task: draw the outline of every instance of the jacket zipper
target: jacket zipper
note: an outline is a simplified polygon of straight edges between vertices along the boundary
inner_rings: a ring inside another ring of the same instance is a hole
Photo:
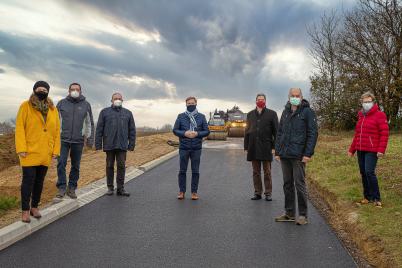
[[[362,149],[362,138],[363,126],[365,119],[366,116],[364,114],[363,120],[361,126],[360,141],[360,152]]]
[[[74,109],[73,107],[73,115],[71,129],[71,134],[70,141],[71,143],[73,139],[73,135],[74,129],[73,129],[74,127],[75,112],[76,106],[75,104],[77,103],[73,103],[74,107],[73,105]]]

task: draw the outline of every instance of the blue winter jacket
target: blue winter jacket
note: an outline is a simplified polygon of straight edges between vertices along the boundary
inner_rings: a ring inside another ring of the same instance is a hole
[[[186,113],[180,113],[177,118],[173,130],[174,134],[179,137],[180,144],[179,149],[184,150],[198,150],[202,149],[202,139],[208,136],[210,132],[208,128],[208,124],[205,115],[198,113],[195,117],[197,124],[195,131],[198,132],[198,136],[192,139],[185,137],[184,134],[185,132],[190,130],[190,120]]]

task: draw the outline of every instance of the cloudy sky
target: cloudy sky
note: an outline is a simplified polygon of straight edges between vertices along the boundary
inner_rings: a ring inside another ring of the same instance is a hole
[[[102,108],[110,105],[110,96],[115,91],[123,92],[126,107],[133,111],[138,126],[161,126],[166,123],[172,123],[178,113],[184,110],[184,99],[191,94],[199,98],[199,110],[207,114],[215,108],[226,109],[236,104],[246,111],[253,108],[256,93],[262,92],[267,94],[269,107],[280,112],[286,100],[289,87],[300,87],[308,93],[309,85],[309,75],[312,69],[307,50],[309,41],[306,32],[306,26],[318,20],[323,13],[332,9],[344,10],[353,6],[354,0],[222,0],[218,1],[208,0],[133,0],[110,1],[106,0],[80,1],[15,1],[1,0],[0,5],[0,122],[15,117],[20,103],[29,97],[35,80],[47,80],[51,86],[50,96],[57,101],[66,96],[68,85],[72,82],[82,83],[83,92],[92,105],[96,117]]]

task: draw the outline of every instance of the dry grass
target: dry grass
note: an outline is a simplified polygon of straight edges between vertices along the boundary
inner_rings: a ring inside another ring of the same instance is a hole
[[[308,167],[309,180],[310,186],[320,193],[321,198],[326,201],[331,211],[329,219],[334,228],[341,231],[345,231],[349,234],[349,238],[357,245],[371,264],[378,267],[402,267],[402,165],[402,134],[391,135],[386,156],[379,160],[377,171],[383,202],[383,208],[379,209],[371,205],[359,206],[355,203],[362,199],[362,188],[360,175],[358,169],[357,160],[348,158],[346,154],[352,138],[352,133],[340,133],[336,135],[321,135],[314,159]]]
[[[173,134],[168,133],[166,134],[160,134],[142,137],[137,138],[137,145],[134,152],[128,152],[127,157],[126,165],[136,167],[153,160],[174,150],[175,149],[167,144],[167,140],[177,140]],[[78,185],[80,187],[105,177],[105,153],[99,151],[85,150],[82,158],[80,179]],[[0,196],[7,197],[15,197],[20,198],[21,168],[17,165],[15,165],[0,171]],[[56,166],[56,161],[54,160],[46,176],[41,203],[45,205],[52,201],[57,191],[56,184],[57,179]],[[13,209],[0,216],[0,227],[4,226],[14,221],[19,218],[19,209]],[[68,163],[67,170],[68,172],[71,166]]]

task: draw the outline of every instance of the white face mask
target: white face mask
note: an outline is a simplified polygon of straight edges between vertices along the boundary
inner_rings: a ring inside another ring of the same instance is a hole
[[[73,98],[77,98],[81,95],[80,94],[79,92],[74,90],[75,91],[71,91],[70,94],[70,96]]]
[[[363,110],[367,112],[368,111],[373,107],[374,103],[372,102],[367,102],[369,103],[364,103],[362,104],[363,108]]]
[[[122,101],[120,100],[115,100],[113,103],[114,106],[117,107],[121,107],[122,105]]]

